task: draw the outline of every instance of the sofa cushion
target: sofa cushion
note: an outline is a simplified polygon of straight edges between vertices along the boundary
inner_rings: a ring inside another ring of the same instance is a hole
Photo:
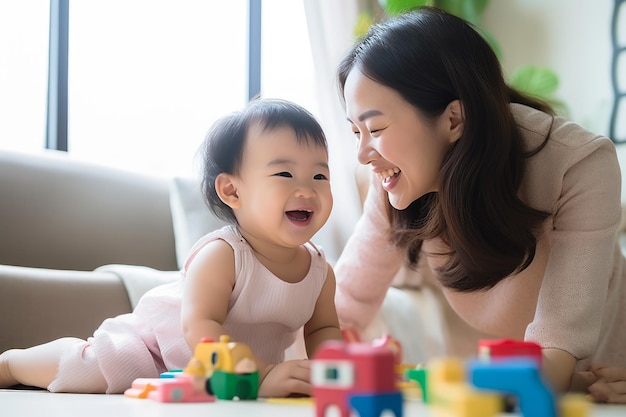
[[[143,265],[163,270],[176,270],[173,230],[169,202],[168,180],[162,178],[152,177],[76,160],[65,152],[51,151],[36,153],[20,153],[0,150],[0,230],[2,234],[0,241],[0,264],[55,269],[90,271],[99,266],[113,263]]]
[[[195,242],[208,233],[222,227],[226,223],[214,216],[204,201],[200,188],[200,182],[192,178],[176,177],[170,181],[170,205],[175,239],[176,257],[179,269],[181,269],[189,251]]]

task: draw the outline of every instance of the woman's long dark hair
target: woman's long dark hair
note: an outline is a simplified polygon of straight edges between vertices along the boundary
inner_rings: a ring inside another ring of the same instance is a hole
[[[551,108],[543,102],[523,95],[506,84],[497,58],[487,43],[475,29],[464,20],[435,8],[423,7],[373,26],[345,57],[338,68],[338,79],[341,97],[347,76],[354,68],[373,80],[394,90],[428,117],[439,117],[452,100],[461,100],[464,113],[464,128],[462,136],[451,147],[445,156],[440,169],[438,192],[428,194],[415,201],[405,210],[397,210],[389,205],[392,242],[407,249],[409,263],[415,266],[423,240],[440,237],[451,249],[447,263],[438,270],[440,282],[446,287],[467,292],[491,288],[507,276],[525,269],[534,260],[537,238],[542,223],[549,214],[526,205],[517,195],[524,172],[525,158],[537,152],[543,147],[526,152],[519,129],[511,112],[510,103],[520,103],[553,114]]]

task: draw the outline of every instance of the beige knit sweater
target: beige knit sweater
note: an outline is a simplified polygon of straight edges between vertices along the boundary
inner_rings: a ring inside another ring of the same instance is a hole
[[[530,206],[553,213],[545,222],[543,234],[539,237],[535,259],[526,270],[501,282],[491,290],[471,293],[459,293],[441,287],[434,272],[441,259],[425,254],[443,243],[437,239],[424,242],[418,269],[407,274],[403,267],[404,253],[382,238],[389,224],[385,214],[386,194],[374,176],[364,207],[364,212],[335,267],[338,285],[336,297],[337,310],[342,324],[363,332],[375,317],[390,285],[419,287],[428,286],[434,290],[441,305],[445,351],[441,355],[473,356],[477,354],[477,340],[481,338],[512,338],[536,341],[544,347],[566,350],[580,360],[578,368],[583,369],[590,361],[626,367],[626,289],[624,260],[616,240],[616,232],[620,222],[621,174],[613,143],[607,138],[593,134],[558,116],[550,130],[552,119],[549,115],[519,104],[512,104],[512,112],[523,133],[525,144],[528,149],[536,148],[549,133],[550,139],[543,150],[529,159],[520,191],[521,198]]]

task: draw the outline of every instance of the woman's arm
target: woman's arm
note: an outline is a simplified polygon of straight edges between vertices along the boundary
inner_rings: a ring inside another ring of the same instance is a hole
[[[364,211],[335,266],[335,272],[337,279],[337,289],[335,300],[339,320],[342,328],[353,328],[359,332],[363,331],[374,319],[379,310],[388,289],[395,275],[404,261],[404,253],[387,240],[389,224],[386,208],[387,196],[377,179],[373,177],[364,206]]]
[[[548,382],[557,392],[562,393],[569,391],[572,383],[572,378],[576,367],[577,359],[567,352],[557,349],[542,349],[543,363],[542,367],[544,376]]]
[[[559,389],[569,388],[569,381],[574,371],[575,359],[592,358],[605,335],[600,332],[608,309],[617,308],[617,304],[611,298],[609,290],[617,255],[615,236],[621,215],[620,194],[620,171],[612,143],[607,138],[598,138],[577,148],[568,149],[568,157],[564,158],[563,147],[553,147],[543,161],[543,166],[554,161],[556,173],[564,172],[560,183],[555,179],[542,191],[538,185],[546,179],[546,174],[535,166],[525,175],[532,176],[535,192],[551,193],[553,212],[552,223],[545,229],[549,240],[549,257],[544,272],[533,321],[527,326],[525,339],[535,341],[557,353],[548,354],[546,366],[550,367],[550,358],[557,364],[548,374],[555,375],[554,381]],[[569,142],[575,143],[576,136],[572,133]]]

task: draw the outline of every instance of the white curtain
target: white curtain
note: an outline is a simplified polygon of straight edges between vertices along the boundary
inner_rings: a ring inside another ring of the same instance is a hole
[[[318,118],[324,129],[328,139],[330,155],[331,181],[335,204],[329,221],[317,239],[329,255],[329,261],[334,262],[353,230],[355,224],[361,214],[361,205],[355,178],[357,162],[356,153],[356,142],[350,131],[338,92],[335,74],[340,60],[353,44],[355,40],[353,33],[358,13],[358,0],[304,0],[305,11],[314,65],[319,113]]]

